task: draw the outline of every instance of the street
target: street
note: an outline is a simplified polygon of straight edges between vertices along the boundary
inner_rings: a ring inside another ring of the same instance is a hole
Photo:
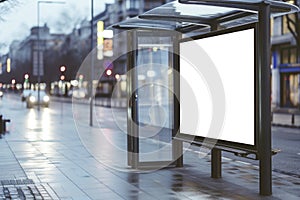
[[[280,150],[280,152],[273,156],[272,163],[273,167],[273,171],[276,171],[285,174],[300,177],[300,148],[299,144],[300,140],[300,129],[296,128],[274,127],[272,127],[272,148],[276,150]],[[233,160],[241,161],[250,163],[254,165],[259,165],[258,161],[251,160],[237,157],[232,154],[226,152],[222,155]]]
[[[235,199],[240,195],[246,195],[251,199],[255,199],[257,194],[257,168],[258,162],[235,157],[231,154],[223,154],[224,183],[220,185],[212,179],[209,179],[210,173],[209,157],[200,159],[196,148],[192,147],[192,151],[186,151],[184,163],[186,167],[177,170],[159,170],[153,173],[140,174],[140,179],[127,166],[126,135],[126,109],[115,108],[95,107],[94,114],[94,127],[89,127],[89,105],[82,103],[65,103],[57,101],[51,101],[49,108],[42,108],[38,112],[36,107],[32,109],[27,109],[25,103],[21,99],[19,95],[6,93],[4,97],[0,102],[0,113],[6,118],[11,120],[7,127],[9,131],[0,140],[1,153],[0,157],[3,161],[0,165],[1,169],[11,169],[9,170],[0,170],[0,180],[6,180],[31,178],[36,183],[41,183],[40,190],[44,189],[53,197],[55,192],[59,199],[66,199],[77,197],[74,199],[131,199],[132,195],[136,195],[140,199],[168,199],[172,198],[179,199],[205,199],[209,197],[214,198],[221,196],[230,199]],[[273,148],[278,148],[283,151],[273,158],[274,182],[275,194],[283,195],[281,180],[286,180],[284,192],[292,194],[299,195],[296,189],[288,184],[299,184],[300,168],[299,156],[300,149],[298,144],[300,139],[299,129],[273,127]],[[242,189],[238,192],[229,191],[248,184],[253,190]],[[151,148],[155,145],[162,145],[145,141],[144,151]],[[222,190],[224,184],[233,188]],[[140,183],[137,190],[135,182],[137,178]],[[99,191],[105,189],[106,193],[99,195]],[[155,186],[156,181],[163,182]],[[203,177],[196,180],[195,176]],[[15,158],[18,164],[13,164]],[[239,178],[237,183],[234,178]]]
[[[300,140],[300,129],[294,129],[284,128],[274,127],[272,128],[273,138],[273,148],[282,150],[281,151],[281,152],[273,158],[273,169],[276,171],[282,172],[300,177],[300,144],[299,146]]]

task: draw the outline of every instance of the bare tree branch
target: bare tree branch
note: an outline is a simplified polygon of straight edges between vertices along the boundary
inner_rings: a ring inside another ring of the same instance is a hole
[[[296,22],[295,22],[291,19],[289,15],[286,15],[287,21],[287,26],[289,30],[295,39],[296,40],[297,40],[298,35],[296,31],[294,31],[291,25],[292,23],[293,27],[296,27]]]
[[[5,15],[10,12],[13,8],[19,4],[21,2],[18,0],[0,0],[0,22],[3,21],[5,21]]]

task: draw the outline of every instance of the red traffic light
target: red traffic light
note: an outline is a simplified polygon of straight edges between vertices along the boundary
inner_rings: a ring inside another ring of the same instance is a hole
[[[111,69],[107,69],[106,72],[107,77],[108,76],[112,75],[112,70]]]
[[[66,71],[66,67],[65,66],[61,66],[60,69],[61,72],[65,72]]]
[[[61,75],[60,78],[60,80],[65,80],[65,76],[63,75]]]

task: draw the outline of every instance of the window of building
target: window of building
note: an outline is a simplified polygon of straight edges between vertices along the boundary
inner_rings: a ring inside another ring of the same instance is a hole
[[[159,6],[165,3],[167,1],[163,0],[145,0],[145,5],[144,9],[147,10],[149,10]]]
[[[275,19],[271,18],[270,28],[271,32],[271,36],[275,35],[274,34],[274,29],[273,31],[274,27],[274,20]]]
[[[281,62],[282,64],[289,63],[288,49],[283,49],[281,52]]]
[[[126,3],[126,9],[139,9],[140,5],[140,0],[127,0]]]
[[[283,48],[281,51],[281,63],[284,64],[293,64],[297,63],[297,48],[295,47],[286,47],[288,48]]]
[[[291,50],[290,48],[290,63],[295,64],[293,63],[297,63],[297,49],[296,48],[292,48]]]

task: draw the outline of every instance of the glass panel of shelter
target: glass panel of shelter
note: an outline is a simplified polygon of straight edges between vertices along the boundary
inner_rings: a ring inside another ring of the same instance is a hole
[[[136,105],[136,121],[137,127],[135,135],[138,139],[138,151],[136,160],[138,161],[138,166],[166,166],[172,163],[172,139],[173,117],[173,79],[170,75],[173,59],[173,43],[172,36],[165,34],[161,34],[156,31],[137,31],[137,45],[135,67],[134,69],[135,79],[133,87],[137,98]]]

